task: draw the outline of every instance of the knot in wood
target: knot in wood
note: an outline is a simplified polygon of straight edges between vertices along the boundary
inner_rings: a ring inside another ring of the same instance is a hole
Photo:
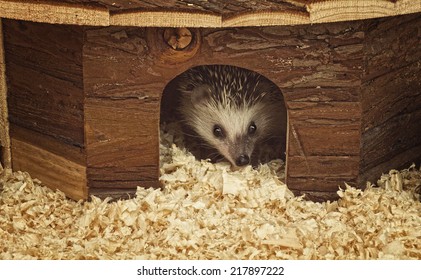
[[[175,50],[182,50],[189,46],[191,44],[192,40],[192,34],[190,30],[186,28],[168,28],[164,30],[163,37],[166,44]]]

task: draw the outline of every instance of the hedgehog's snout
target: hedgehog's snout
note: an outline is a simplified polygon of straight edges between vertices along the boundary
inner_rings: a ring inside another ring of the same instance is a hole
[[[250,157],[246,154],[241,154],[236,160],[236,162],[235,162],[237,166],[244,166],[249,164],[250,162]]]

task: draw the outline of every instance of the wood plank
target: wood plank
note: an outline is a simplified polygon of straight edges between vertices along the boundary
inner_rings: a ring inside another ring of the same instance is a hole
[[[61,190],[69,197],[76,200],[83,199],[87,199],[88,193],[86,175],[86,168],[81,165],[36,146],[17,139],[11,138],[12,150],[12,159],[13,169],[25,171],[30,173],[32,177],[40,179],[44,184],[51,188]]]
[[[132,195],[138,185],[159,187],[159,99],[166,82],[160,70],[156,71],[156,60],[150,56],[145,29],[141,28],[113,27],[93,28],[87,29],[84,50],[84,87],[87,98],[85,100],[85,122],[88,169],[88,177],[91,194],[102,197],[108,195],[115,197],[125,196],[126,192]]]
[[[120,59],[124,59],[126,65],[145,65],[130,71],[130,75],[138,77],[138,81],[147,81],[151,84],[155,84],[156,88],[163,87],[168,76],[173,78],[193,66],[207,64],[228,64],[249,69],[264,75],[282,88],[298,89],[305,88],[340,90],[346,88],[350,91],[360,86],[360,79],[362,68],[362,37],[359,30],[361,23],[341,23],[335,28],[329,28],[325,25],[300,27],[283,27],[211,29],[200,30],[201,43],[200,52],[189,52],[169,51],[169,46],[163,43],[162,36],[158,36],[159,32],[146,32],[155,34],[146,40],[147,45],[144,49],[147,56],[143,59],[133,57],[131,61],[123,57],[117,50],[113,53]],[[120,40],[120,44],[135,45],[138,50],[144,42],[140,31],[134,32],[129,29],[111,29],[89,30],[87,38],[90,48],[103,50],[105,54],[99,54],[103,59],[104,63],[111,63],[108,67],[112,69],[111,62],[104,62],[113,59],[108,55],[112,48],[113,41],[97,38],[101,36],[114,38],[114,45]],[[348,58],[338,51],[332,52],[329,47],[331,43],[338,47],[349,47],[356,51],[348,53]],[[86,59],[95,59],[96,54],[88,49],[89,54]],[[120,71],[114,70],[116,76],[121,71],[129,71],[116,65]],[[331,37],[321,36],[327,32]],[[95,40],[101,40],[101,44],[96,44]]]
[[[287,100],[288,115],[291,121],[295,121],[305,123],[330,124],[359,124],[361,116],[361,110],[359,102],[288,102],[288,98]]]
[[[296,196],[300,196],[304,195],[304,199],[316,202],[336,201],[339,199],[339,195],[337,194],[337,190],[335,191],[325,191],[327,192],[319,191],[305,191],[293,190],[294,195]],[[313,182],[318,185],[320,185],[319,186],[324,184],[324,182]],[[342,186],[344,184],[340,183],[339,182],[338,186]],[[298,185],[301,183],[297,182],[295,183]]]
[[[135,188],[143,183],[156,186],[158,182],[159,170],[159,104],[156,100],[152,102],[136,99],[104,99],[87,98],[85,103],[86,141],[88,176],[90,189],[93,194],[95,188],[113,187],[118,188]]]
[[[7,90],[5,70],[4,52],[2,24],[2,20],[0,18],[0,164],[2,167],[11,168],[11,155],[10,148],[9,125],[8,117],[7,98]]]
[[[362,38],[360,30],[360,23],[341,23],[335,28],[330,28],[326,25],[299,27],[274,27],[230,29],[214,29],[204,30],[201,51],[201,60],[199,64],[229,64],[253,70],[264,75],[277,84],[281,89],[286,88],[356,88],[360,86],[360,79],[362,68]],[[354,49],[345,60],[343,53],[332,51],[330,47],[331,42],[340,47],[348,47]]]
[[[213,1],[193,0],[157,0],[153,1],[127,0],[118,1],[108,0],[93,1],[83,0],[62,0],[61,2],[87,5],[102,6],[109,9],[112,15],[131,12],[135,12],[139,13],[145,11],[174,12],[186,12],[192,14],[211,14],[228,18],[239,14],[243,14],[249,12],[257,13],[260,11],[272,11],[296,13],[302,12],[302,13],[306,12],[304,5],[297,2],[277,1],[254,1],[254,2],[238,0]]]
[[[136,195],[136,188],[115,188],[115,183],[114,186],[107,186],[103,188],[95,188],[91,190],[90,191],[90,196],[95,196],[100,198],[102,199],[109,198],[113,199],[110,201],[115,201],[119,200],[126,199],[134,198]]]
[[[411,147],[406,150],[400,150],[399,153],[395,153],[393,156],[389,156],[385,159],[370,167],[366,165],[364,171],[363,169],[359,178],[358,185],[364,185],[368,181],[375,184],[382,174],[387,174],[391,169],[400,170],[408,167],[414,163],[419,167],[421,164],[421,144],[411,145]]]
[[[64,143],[60,141],[53,137],[31,130],[12,124],[10,128],[10,135],[13,139],[17,140],[33,145],[42,149],[50,152],[56,155],[67,159],[79,165],[86,166],[86,154],[84,149],[79,147]]]
[[[366,68],[365,74],[362,78],[362,82],[368,82],[393,70],[420,60],[421,56],[421,51],[419,47],[421,14],[401,16],[388,19],[382,19],[366,22],[366,42],[364,47]],[[377,66],[382,65],[382,67]]]
[[[363,114],[362,118],[361,181],[369,180],[374,183],[382,173],[394,168],[405,168],[412,163],[421,163],[421,155],[420,151],[421,141],[421,82],[419,78],[421,74],[421,50],[419,46],[421,42],[420,31],[421,15],[408,15],[387,20],[372,21],[367,24],[367,40],[365,48],[367,55],[366,60],[367,70],[362,78],[363,82],[362,93],[362,106]]]
[[[312,23],[327,22],[332,22],[348,20],[353,20],[373,18],[381,17],[394,16],[401,14],[413,12],[419,12],[421,9],[421,2],[408,0],[385,0],[381,1],[375,0],[353,1],[328,1],[319,0],[315,1],[310,1],[306,7],[310,14],[310,19]]]
[[[338,87],[328,87],[330,88],[320,87],[302,88],[282,88],[283,95],[287,98],[288,102],[320,102],[324,103],[331,102],[359,102],[360,96],[360,91],[354,88]]]
[[[56,25],[10,20],[4,19],[4,34],[6,57],[6,63],[10,61],[9,57],[13,57],[13,61],[24,67],[37,70],[48,75],[56,77],[73,83],[78,87],[82,86],[81,74],[82,72],[82,50],[84,37],[84,28],[78,26]]]
[[[141,99],[158,98],[165,86],[165,81],[160,73],[162,70],[155,70],[153,66],[159,63],[149,54],[146,39],[145,29],[139,28],[108,27],[108,28],[98,28],[86,30],[86,41],[84,47],[83,63],[84,73],[84,87],[86,95],[90,97],[111,98],[136,98]]]
[[[343,178],[352,179],[357,177],[359,170],[359,156],[289,156],[286,171],[288,178],[298,177],[317,178]]]
[[[110,25],[135,26],[202,27],[252,26],[303,24],[309,24],[373,18],[421,12],[421,2],[410,0],[372,0],[360,1],[316,0],[312,1],[298,0],[270,1],[253,1],[235,0],[213,1],[191,0],[157,0],[153,1],[131,0],[122,0],[118,1],[108,0],[53,0],[0,0],[0,17],[52,23],[100,26]]]
[[[363,112],[363,131],[368,131],[387,122],[398,115],[416,111],[421,103],[421,81],[419,77],[421,77],[421,68],[419,64],[421,60],[421,55],[418,61],[405,65],[401,68],[397,68],[374,79],[364,83],[363,100],[362,106]]]
[[[8,79],[8,94],[9,116],[10,122],[29,129],[51,136],[69,144],[83,147],[84,143],[83,126],[83,100],[82,55],[81,57],[83,35],[81,27],[60,26],[4,20],[6,63],[6,72]],[[39,43],[34,45],[34,39]]]
[[[313,125],[306,124],[306,125],[289,123],[289,148],[288,153],[289,157],[296,156],[315,156],[319,155],[330,156],[359,156],[360,152],[360,127],[358,123],[353,124],[333,125],[326,125],[314,123]]]
[[[421,154],[412,154],[405,152],[421,145],[421,106],[417,111],[398,114],[386,122],[367,131],[363,135],[362,143],[363,145],[361,152],[363,156],[361,160],[362,168],[362,172],[373,168],[377,165],[381,165],[390,161],[388,169],[401,167],[404,164],[421,161]],[[396,157],[403,152],[408,158],[401,158],[402,162],[392,161]]]
[[[3,18],[23,20],[37,22],[42,22],[54,24],[65,24],[88,25],[109,25],[109,14],[108,10],[99,6],[85,5],[71,5],[63,1],[52,1],[26,0],[22,1],[16,0],[0,0],[0,17]]]
[[[287,181],[288,186],[291,184],[296,187],[291,190],[296,194],[303,194],[315,192],[318,193],[324,193],[328,196],[335,194],[339,189],[345,187],[345,183],[352,186],[357,186],[355,178],[351,179],[346,177],[340,178],[342,177],[332,178],[320,178],[298,177],[290,177]]]

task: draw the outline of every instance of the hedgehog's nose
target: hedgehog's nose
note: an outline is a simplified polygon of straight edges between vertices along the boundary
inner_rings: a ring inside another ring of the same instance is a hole
[[[248,164],[249,164],[250,160],[249,156],[245,154],[243,154],[239,156],[236,160],[236,165],[239,166],[244,166]]]

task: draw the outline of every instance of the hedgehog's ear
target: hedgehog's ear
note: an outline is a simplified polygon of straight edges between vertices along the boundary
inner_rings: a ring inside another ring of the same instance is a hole
[[[209,85],[201,85],[197,86],[193,89],[192,90],[190,94],[192,104],[194,105],[198,105],[202,104],[208,100],[210,98],[211,94],[211,89]]]

